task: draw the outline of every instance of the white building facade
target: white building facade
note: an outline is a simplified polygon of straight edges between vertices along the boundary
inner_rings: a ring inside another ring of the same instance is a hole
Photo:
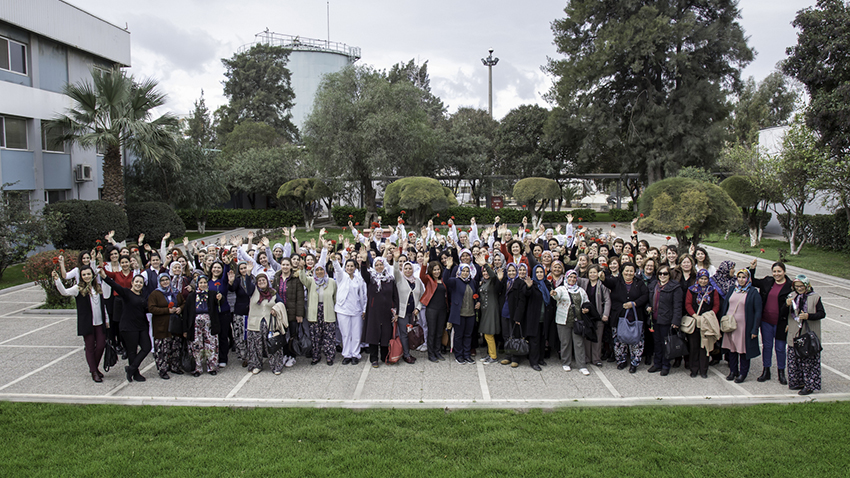
[[[31,208],[40,208],[46,203],[70,199],[99,199],[102,186],[102,157],[93,149],[85,150],[76,146],[58,145],[45,135],[44,122],[62,113],[71,106],[71,100],[62,92],[66,84],[89,80],[92,68],[110,69],[116,66],[130,66],[130,33],[61,0],[0,0],[0,184],[8,184],[4,190],[29,198]]]

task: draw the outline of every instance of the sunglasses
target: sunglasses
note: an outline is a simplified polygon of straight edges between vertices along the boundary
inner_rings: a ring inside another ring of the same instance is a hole
[[[657,274],[660,276],[668,276],[671,274],[668,272],[661,272]]]

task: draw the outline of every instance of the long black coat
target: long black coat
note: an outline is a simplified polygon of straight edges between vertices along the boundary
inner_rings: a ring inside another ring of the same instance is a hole
[[[383,282],[380,290],[368,271],[369,265],[367,260],[361,264],[361,274],[367,285],[367,305],[365,314],[365,323],[363,328],[362,339],[365,343],[387,346],[393,335],[393,328],[391,308],[395,308],[399,312],[399,300],[395,281],[391,280]]]
[[[680,326],[682,321],[684,300],[681,286],[679,282],[671,280],[662,288],[658,289],[659,295],[657,307],[657,311],[653,310],[652,314],[656,316],[656,322],[661,325],[671,325]],[[655,303],[656,288],[659,284],[658,280],[653,280],[648,287],[649,291],[649,298],[648,307],[653,307]]]
[[[629,290],[622,276],[616,277],[605,277],[603,284],[611,291],[610,295],[612,303],[611,314],[612,325],[615,327],[618,321],[624,314],[623,304],[627,302],[635,302],[634,312],[637,314],[637,320],[644,320],[645,313],[645,309],[649,300],[649,294],[648,289],[644,282],[636,277],[633,281]],[[631,312],[629,318],[633,317]]]
[[[554,317],[556,302],[550,298],[549,304],[544,306],[544,301],[542,293],[536,284],[532,284],[529,288],[526,284],[526,312],[522,323],[525,336],[532,337],[538,335],[538,331],[542,332],[545,325],[554,321]],[[544,280],[548,290],[552,290],[551,284],[548,280]]]
[[[195,321],[197,315],[196,306],[196,291],[189,294],[186,300],[183,319],[184,331],[187,335],[187,339],[190,341],[194,339]],[[220,331],[218,312],[218,302],[214,293],[208,293],[207,305],[211,323],[211,333],[217,335]]]

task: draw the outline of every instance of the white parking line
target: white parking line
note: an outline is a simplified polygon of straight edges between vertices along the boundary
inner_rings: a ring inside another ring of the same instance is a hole
[[[826,369],[848,380],[850,380],[850,375],[845,374],[836,369],[825,364],[821,363],[821,366]]]
[[[616,389],[603,373],[599,367],[593,367],[593,369],[596,374],[602,382],[612,395],[616,398],[622,398],[622,396]]]
[[[2,317],[10,316],[16,313],[36,307],[36,306],[41,304],[41,302],[37,303],[31,303],[33,304],[13,311],[2,314]]]
[[[76,317],[66,317],[50,324],[29,331],[20,335],[4,341],[0,343],[2,345],[7,343],[18,339],[28,335],[34,333],[52,326],[75,318]]]
[[[238,383],[226,396],[227,399],[233,398],[239,391],[247,382],[251,377],[254,373],[248,372]]]
[[[13,345],[0,345],[0,347],[13,348],[44,348],[51,349],[72,348],[76,348],[79,346],[71,346],[49,345]]]
[[[362,394],[363,389],[368,376],[371,365],[367,360],[364,360],[364,368],[355,390],[353,398],[355,400],[359,400]]]
[[[747,396],[752,396],[752,394],[744,388],[738,384],[733,381],[727,381],[725,376],[721,371],[716,368],[710,368],[714,373],[723,379],[723,383],[727,386],[735,389],[741,392]]]
[[[81,346],[76,348],[72,351],[52,361],[47,364],[32,371],[0,387],[0,391],[1,390],[5,389],[35,374],[47,368],[84,349],[85,347]]]
[[[483,401],[490,401],[491,399],[489,388],[487,384],[484,368],[483,364],[479,361],[476,361],[479,381],[482,393]]]
[[[119,391],[128,386],[131,383],[126,380],[108,392],[104,396],[109,397],[115,395]],[[146,367],[141,370],[140,369],[140,373],[145,373],[156,366],[156,362],[152,362]],[[120,365],[121,361],[120,361],[114,366],[120,369]]]

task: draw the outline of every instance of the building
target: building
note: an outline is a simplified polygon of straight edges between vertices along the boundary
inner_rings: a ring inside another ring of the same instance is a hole
[[[43,123],[71,107],[71,101],[62,92],[65,85],[89,79],[91,68],[110,69],[116,66],[126,67],[130,65],[130,33],[61,0],[0,0],[0,184],[11,183],[5,190],[28,196],[32,208],[40,208],[43,204],[68,199],[99,199],[102,186],[102,158],[93,149],[85,150],[75,146],[57,145],[45,134]]]
[[[240,53],[249,50],[254,44],[261,43],[283,47],[291,50],[287,66],[291,74],[291,85],[295,94],[294,105],[291,111],[293,124],[301,130],[312,109],[315,94],[323,78],[327,74],[337,72],[361,59],[361,51],[359,47],[353,47],[342,43],[282,34],[266,31],[255,35],[255,42],[238,48]]]

